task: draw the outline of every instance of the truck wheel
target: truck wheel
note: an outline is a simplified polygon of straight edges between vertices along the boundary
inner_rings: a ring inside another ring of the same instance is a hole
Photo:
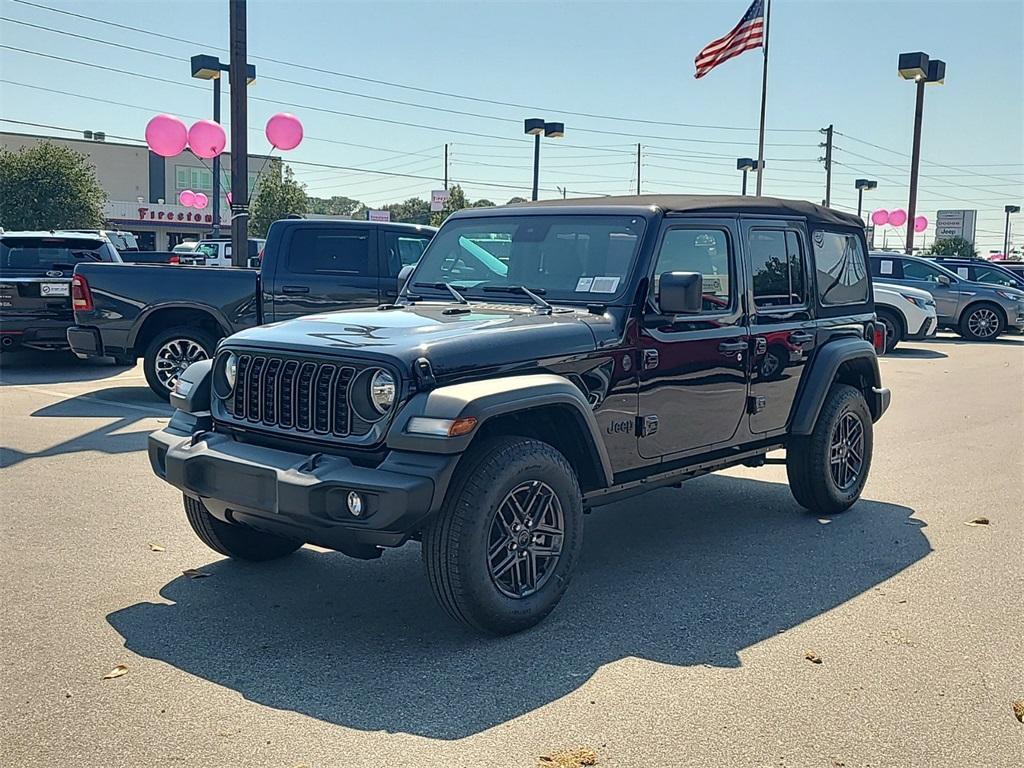
[[[232,558],[250,561],[264,561],[280,558],[290,554],[302,546],[302,542],[258,531],[244,526],[227,523],[215,518],[205,507],[202,502],[183,495],[186,516],[191,527],[201,541],[211,549],[221,554]]]
[[[163,400],[167,400],[177,378],[191,363],[212,357],[218,340],[200,327],[178,326],[166,330],[156,335],[149,344],[144,354],[144,372],[147,382],[154,393]]]
[[[442,507],[424,532],[422,553],[429,583],[439,603],[453,618],[477,630],[497,635],[513,634],[537,624],[551,612],[565,593],[582,544],[582,500],[577,478],[564,456],[549,444],[532,439],[511,437],[495,439],[472,449],[459,466]]]
[[[980,303],[968,308],[961,318],[959,325],[959,334],[966,339],[977,341],[992,341],[998,338],[1005,328],[1005,321],[999,308],[992,303]]]
[[[903,325],[903,321],[898,317],[893,312],[876,308],[876,314],[879,321],[884,326],[885,334],[885,339],[884,354],[888,354],[892,352],[903,338],[904,332]]]
[[[787,446],[787,474],[791,490],[797,502],[809,510],[824,514],[834,514],[847,510],[859,498],[867,478],[872,456],[873,442],[873,427],[871,414],[863,394],[852,386],[836,383],[830,389],[811,435],[793,438]]]

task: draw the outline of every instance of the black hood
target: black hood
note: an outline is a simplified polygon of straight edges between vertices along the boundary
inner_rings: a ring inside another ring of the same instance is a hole
[[[231,336],[227,345],[296,352],[305,352],[392,361],[408,371],[417,358],[427,357],[436,375],[452,374],[461,370],[509,367],[521,362],[547,360],[590,353],[619,335],[619,324],[609,315],[596,315],[581,309],[556,308],[552,314],[540,313],[535,307],[522,305],[420,303],[397,309],[379,310],[354,310],[308,316],[280,323],[252,328]]]

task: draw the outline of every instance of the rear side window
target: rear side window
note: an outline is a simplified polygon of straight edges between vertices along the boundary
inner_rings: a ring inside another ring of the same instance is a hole
[[[106,241],[79,238],[43,237],[32,238],[26,237],[3,237],[0,241],[0,269],[6,272],[72,271],[77,264],[87,262],[106,262],[119,261],[115,251]]]
[[[295,231],[291,240],[287,263],[289,271],[300,274],[328,273],[355,276],[369,276],[377,274],[370,261],[369,230],[347,230],[343,231],[307,228],[300,228]]]
[[[757,308],[765,308],[801,305],[805,302],[805,284],[802,253],[799,236],[794,230],[754,229],[750,235],[750,247],[754,301]]]
[[[818,229],[812,234],[819,302],[824,306],[867,303],[869,295],[869,279],[865,253],[859,237],[854,234]]]

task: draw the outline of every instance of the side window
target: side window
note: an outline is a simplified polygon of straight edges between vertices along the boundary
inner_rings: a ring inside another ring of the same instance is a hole
[[[990,284],[996,284],[1006,286],[1016,287],[1016,283],[1013,278],[998,270],[992,268],[978,267],[976,269],[975,281]]]
[[[903,259],[902,264],[904,279],[926,281],[937,283],[941,272],[933,266],[919,262]]]
[[[893,279],[902,279],[902,273],[899,260],[891,258],[876,257],[870,259],[871,276],[879,278],[884,282],[886,278]]]
[[[798,232],[790,230],[753,229],[750,236],[750,252],[754,301],[758,308],[778,307],[800,305],[805,302],[805,284],[802,253]]]
[[[859,237],[855,234],[817,229],[812,234],[819,302],[824,306],[866,303],[869,296],[869,280],[865,254]]]
[[[190,171],[188,166],[175,166],[175,188],[178,190],[184,190],[189,188],[190,180]]]
[[[417,263],[430,240],[430,237],[394,232],[386,232],[384,236],[389,275],[397,275],[404,266],[413,265]]]
[[[703,308],[705,312],[723,311],[731,306],[734,292],[732,267],[729,255],[726,231],[714,229],[688,229],[679,228],[667,230],[657,258],[651,296],[656,300],[659,275],[666,272],[695,272],[703,275]]]
[[[369,232],[365,230],[348,230],[344,231],[301,228],[296,230],[291,239],[287,263],[288,270],[294,273],[305,274],[327,273],[357,276],[375,276],[376,271],[370,263]]]

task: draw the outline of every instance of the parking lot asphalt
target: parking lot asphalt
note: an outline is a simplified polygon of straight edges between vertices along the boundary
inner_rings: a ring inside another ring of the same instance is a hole
[[[6,766],[445,766],[536,766],[539,756],[570,746],[594,749],[600,766],[980,766],[1000,768],[1024,764],[1024,725],[1015,719],[1011,704],[1024,694],[1024,337],[972,345],[952,335],[903,346],[880,363],[893,405],[876,428],[874,462],[862,502],[831,520],[800,511],[788,492],[783,466],[733,470],[598,510],[588,518],[581,564],[569,593],[549,620],[527,633],[500,639],[479,638],[451,623],[430,597],[415,543],[369,563],[310,547],[283,561],[255,566],[228,561],[202,546],[185,523],[180,496],[150,473],[145,437],[171,414],[148,390],[141,371],[41,354],[13,354],[0,361],[0,562],[0,753]],[[129,670],[119,678],[101,679],[121,663]],[[208,578],[187,578],[185,569],[201,569]],[[990,525],[966,525],[982,515]]]

